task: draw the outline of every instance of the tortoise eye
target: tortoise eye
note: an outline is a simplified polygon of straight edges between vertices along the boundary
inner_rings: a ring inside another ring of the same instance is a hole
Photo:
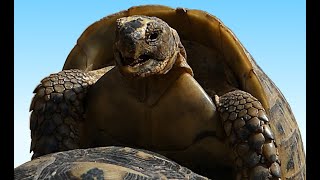
[[[152,31],[148,33],[146,41],[151,45],[155,45],[157,40],[158,40],[162,32],[161,30],[156,30]]]
[[[149,35],[149,39],[152,41],[154,41],[158,38],[159,34],[159,32],[158,31],[154,31],[156,32],[153,32]]]

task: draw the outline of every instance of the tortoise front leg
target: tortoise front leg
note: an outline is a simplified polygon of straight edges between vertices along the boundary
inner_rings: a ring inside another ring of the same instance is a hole
[[[31,141],[31,146],[30,151],[33,151],[32,159],[47,154],[59,151],[69,150],[79,148],[79,138],[81,125],[84,120],[84,102],[88,88],[98,80],[108,69],[104,68],[96,71],[86,72],[77,69],[69,70],[64,70],[58,73],[53,74],[43,79],[34,91],[35,95],[30,106],[30,111],[32,111],[30,119]]]
[[[226,135],[236,157],[235,162],[237,173],[237,179],[280,179],[281,175],[280,168],[280,163],[278,155],[278,151],[273,134],[270,128],[269,122],[264,109],[259,101],[249,93],[239,90],[234,90],[236,91],[229,92],[220,97],[216,96],[214,101],[218,108]]]

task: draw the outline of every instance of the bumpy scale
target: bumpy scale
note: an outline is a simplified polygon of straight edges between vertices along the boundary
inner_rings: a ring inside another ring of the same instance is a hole
[[[88,72],[83,72],[85,71],[75,69],[71,70],[64,70],[60,72],[44,78],[34,91],[35,95],[33,98],[30,108],[31,113],[30,122],[31,137],[32,139],[30,151],[34,152],[32,159],[42,155],[54,152],[79,148],[79,131],[81,124],[84,120],[84,105],[87,89],[99,79],[107,70],[107,67],[99,70]]]
[[[278,155],[277,146],[275,142],[275,138],[270,128],[269,121],[264,109],[259,101],[249,93],[240,90],[236,90],[225,94],[221,97],[215,96],[215,101],[218,107],[221,117],[223,127],[228,138],[229,142],[235,153],[235,161],[236,167],[239,172],[237,178],[242,179],[268,179],[273,177],[275,179],[281,177],[280,162]]]

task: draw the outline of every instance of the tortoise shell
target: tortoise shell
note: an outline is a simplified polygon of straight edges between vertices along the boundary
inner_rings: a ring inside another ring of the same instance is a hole
[[[187,168],[181,166],[165,157],[150,151],[121,147],[109,146],[111,147],[106,147],[83,149],[78,149],[50,154],[36,158],[32,161],[27,162],[17,167],[14,172],[14,179],[85,179],[96,179],[100,180],[107,179],[187,179],[194,179],[205,180],[206,178],[193,172]]]

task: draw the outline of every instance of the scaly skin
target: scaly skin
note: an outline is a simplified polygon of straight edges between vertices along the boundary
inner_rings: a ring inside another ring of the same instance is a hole
[[[236,90],[225,94],[221,97],[215,96],[215,101],[221,116],[221,121],[231,147],[236,155],[235,164],[237,171],[237,179],[280,179],[281,175],[280,164],[278,151],[274,136],[270,128],[269,120],[264,109],[259,101],[249,93],[240,90]]]
[[[98,80],[107,70],[107,68],[102,69],[90,72],[83,72],[85,71],[75,69],[71,70],[64,70],[60,72],[44,78],[34,91],[35,95],[33,98],[30,108],[31,114],[30,120],[31,140],[32,138],[30,151],[34,152],[32,159],[42,155],[59,151],[74,149],[79,148],[79,130],[84,118],[84,101],[88,88]]]

